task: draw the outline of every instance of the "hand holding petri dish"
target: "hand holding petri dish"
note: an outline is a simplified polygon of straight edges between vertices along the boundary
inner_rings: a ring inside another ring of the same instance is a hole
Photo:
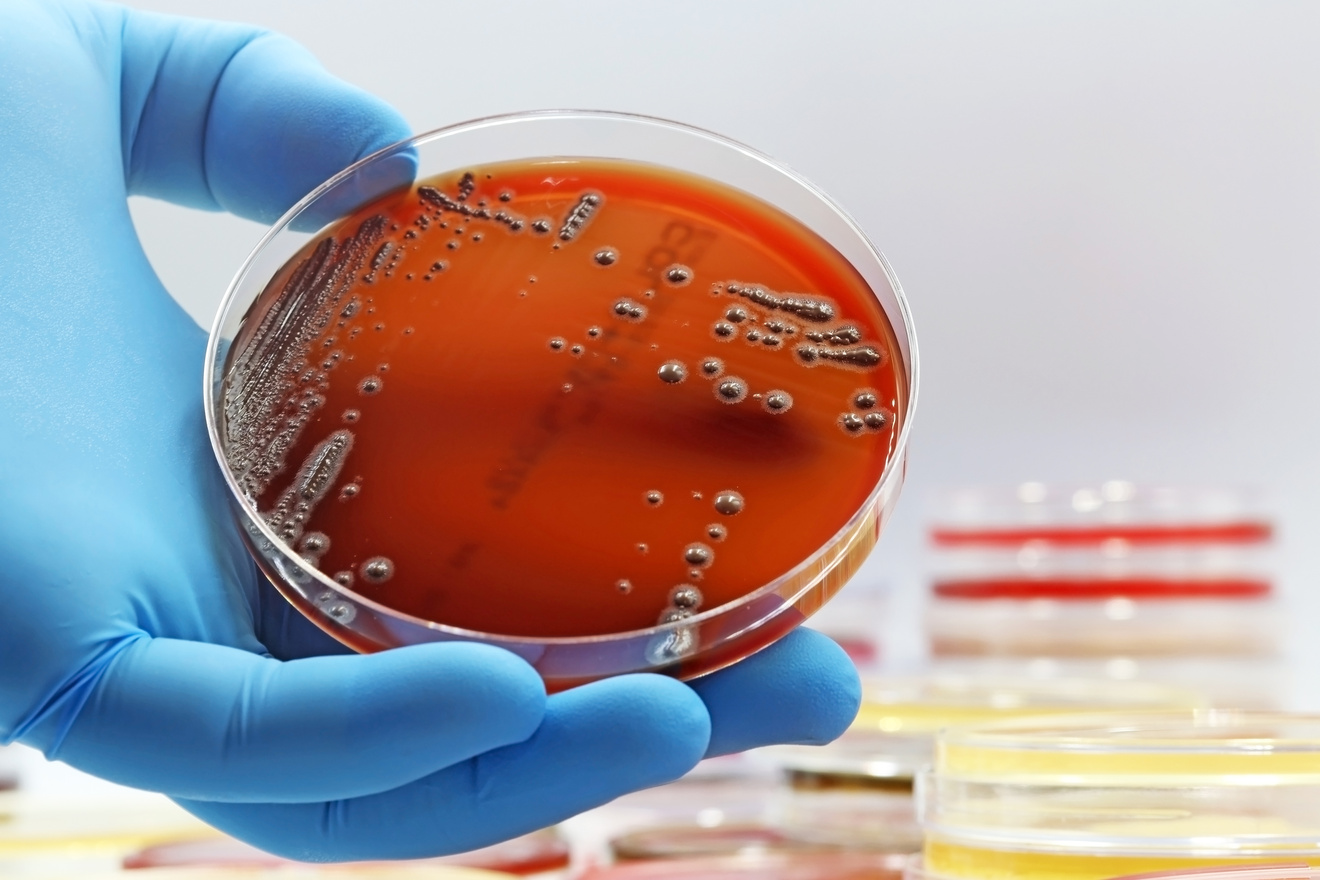
[[[492,118],[423,135],[362,161],[310,195],[271,231],[231,286],[212,335],[206,382],[209,425],[253,553],[284,596],[330,634],[362,652],[436,640],[476,640],[507,647],[533,664],[553,690],[627,671],[663,671],[688,678],[724,667],[784,635],[839,589],[871,550],[900,486],[916,385],[915,341],[902,294],[887,265],[848,217],[803,179],[739,144],[671,122],[605,113],[554,112]]]

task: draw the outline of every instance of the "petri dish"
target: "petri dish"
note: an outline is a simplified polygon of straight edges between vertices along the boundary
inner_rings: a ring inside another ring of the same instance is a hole
[[[1129,875],[1114,880],[1312,880],[1317,874],[1309,865],[1304,863],[1281,864],[1243,867],[1239,866],[1222,866],[1193,870],[1152,872],[1143,874]]]
[[[1014,487],[949,490],[937,501],[929,530],[931,599],[926,611],[926,627],[936,656],[1112,656],[1145,657],[1179,655],[1261,656],[1279,652],[1286,622],[1275,598],[1272,565],[1273,525],[1258,495],[1245,490],[1216,487],[1142,486],[1113,481],[1093,486],[1050,486],[1031,482]]]
[[[567,842],[554,830],[546,829],[476,850],[448,856],[397,863],[415,867],[435,867],[448,866],[479,869],[520,876],[563,869],[569,866],[571,853]],[[230,837],[218,837],[211,839],[174,841],[145,848],[125,857],[122,866],[127,869],[153,869],[166,868],[272,868],[297,866],[301,863],[275,856]],[[388,863],[370,863],[379,867]]]
[[[1281,863],[1275,864],[1240,866],[1214,866],[1205,868],[1150,872],[1126,875],[1112,880],[1313,880],[1317,875],[1316,871],[1306,863]],[[904,876],[910,880],[933,880],[937,875],[927,873],[921,856],[913,856],[905,867]]]
[[[933,760],[936,732],[949,727],[1025,717],[1067,716],[1081,712],[1191,708],[1205,705],[1195,692],[1150,683],[1065,679],[1041,681],[988,676],[943,674],[914,677],[868,677],[863,679],[863,705],[855,722],[841,738],[825,746],[781,746],[762,750],[762,754],[780,769],[790,786],[773,801],[772,823],[797,840],[818,844],[911,853],[921,849],[922,835],[913,798],[914,782],[921,769]]]
[[[614,858],[621,861],[729,856],[818,850],[823,847],[794,837],[782,829],[767,825],[719,825],[707,827],[698,825],[646,828],[619,835],[610,840],[609,847]]]
[[[144,875],[154,880],[322,880],[328,878],[369,878],[373,880],[507,880],[510,875],[491,871],[447,866],[379,863],[349,864],[327,865],[293,864],[279,867],[189,868],[157,868]],[[31,876],[55,880],[122,880],[126,875],[118,870],[90,870],[80,867],[73,867],[66,871],[57,865],[40,866],[28,865]]]
[[[917,797],[925,831],[924,870],[930,876],[984,880],[1025,876],[1050,880],[1097,880],[1131,873],[1287,862],[1320,863],[1320,818],[1313,807],[1320,796],[1320,716],[1202,710],[1192,712],[1117,714],[1017,721],[946,731],[938,738],[935,763],[919,777]]]
[[[844,212],[802,177],[739,143],[677,123],[623,114],[555,110],[477,120],[422,135],[366,158],[313,192],[275,225],[232,282],[212,331],[204,380],[208,426],[246,541],[267,576],[289,601],[330,634],[361,652],[429,641],[481,641],[514,651],[535,666],[553,691],[612,674],[657,670],[688,679],[723,667],[783,636],[839,590],[869,553],[898,495],[917,385],[916,346],[906,300],[885,260]]]
[[[1010,547],[1036,541],[1075,547],[1100,546],[1116,540],[1143,546],[1158,546],[1210,544],[1248,548],[1270,543],[1275,530],[1263,493],[1247,488],[1216,486],[1143,485],[1113,479],[1099,484],[1051,484],[1028,482],[1012,486],[971,486],[948,489],[935,495],[930,506],[930,540],[937,548]]]
[[[214,838],[218,833],[162,796],[138,792],[124,793],[113,799],[86,798],[75,801],[64,798],[20,790],[0,793],[0,859],[34,856],[83,856],[116,860],[124,854],[142,847],[172,841]]]
[[[701,859],[672,859],[630,862],[592,868],[580,876],[579,880],[696,880],[842,880],[900,880],[907,857],[881,853],[839,853],[764,853]]]

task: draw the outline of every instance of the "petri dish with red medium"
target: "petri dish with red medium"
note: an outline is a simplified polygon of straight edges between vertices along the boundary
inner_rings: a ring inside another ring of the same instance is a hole
[[[950,489],[936,503],[929,529],[931,579],[927,623],[935,655],[1097,656],[1267,656],[1278,651],[1284,622],[1276,601],[1272,567],[1273,523],[1262,498],[1250,490],[1217,486],[1141,486],[1121,481],[1074,486],[1025,483],[1015,487]]]
[[[909,857],[890,853],[840,852],[805,852],[801,853],[746,853],[736,856],[627,862],[590,869],[580,876],[580,880],[707,880],[902,880],[905,865]]]
[[[488,118],[422,135],[365,159],[309,195],[272,229],[232,282],[211,336],[206,379],[208,426],[250,548],[274,585],[315,623],[358,651],[453,639],[508,647],[534,664],[552,690],[627,671],[661,671],[687,678],[723,667],[783,636],[838,591],[869,553],[898,495],[917,384],[916,346],[905,298],[885,260],[843,210],[800,176],[743,145],[678,123],[618,114],[562,111]]]

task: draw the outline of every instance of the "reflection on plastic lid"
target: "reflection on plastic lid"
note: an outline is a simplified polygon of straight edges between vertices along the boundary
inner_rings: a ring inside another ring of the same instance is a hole
[[[836,853],[762,854],[703,859],[683,859],[631,862],[589,870],[578,880],[900,880],[907,856],[873,853],[840,852]]]
[[[404,864],[420,867],[455,866],[522,875],[560,869],[569,866],[570,852],[567,843],[553,830],[543,830],[470,852],[406,863],[390,863],[391,867]],[[210,840],[179,841],[150,847],[125,858],[123,864],[126,869],[153,869],[150,878],[156,878],[155,869],[167,867],[210,868],[272,868],[294,866],[300,864],[265,852],[232,838],[218,838]]]

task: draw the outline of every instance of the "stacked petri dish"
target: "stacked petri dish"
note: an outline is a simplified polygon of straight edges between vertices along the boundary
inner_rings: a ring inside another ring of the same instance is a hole
[[[921,848],[922,836],[913,799],[913,785],[922,768],[933,760],[936,733],[947,728],[1009,719],[1055,717],[1083,713],[1191,709],[1203,703],[1197,694],[1153,683],[1082,680],[1041,681],[943,674],[914,677],[870,677],[864,683],[864,701],[856,721],[842,738],[825,747],[786,746],[763,750],[762,756],[779,768],[787,785],[773,801],[768,823],[799,845],[891,852],[915,852]]]
[[[1213,487],[1136,486],[1121,480],[1090,486],[1051,486],[1028,482],[1012,488],[971,488],[949,491],[937,500],[930,529],[930,595],[925,618],[932,656],[943,667],[1033,674],[1155,679],[1203,689],[1219,704],[1275,709],[1284,698],[1280,658],[1285,629],[1272,571],[1273,524],[1260,498],[1247,491]]]
[[[922,864],[913,867],[913,875],[944,880],[1091,880],[1158,871],[1192,871],[1224,865],[1240,868],[1285,863],[1320,864],[1320,716],[1214,710],[1192,712],[1115,714],[1015,721],[946,731],[938,739],[934,765],[923,772],[918,785],[919,808],[926,834]]]

